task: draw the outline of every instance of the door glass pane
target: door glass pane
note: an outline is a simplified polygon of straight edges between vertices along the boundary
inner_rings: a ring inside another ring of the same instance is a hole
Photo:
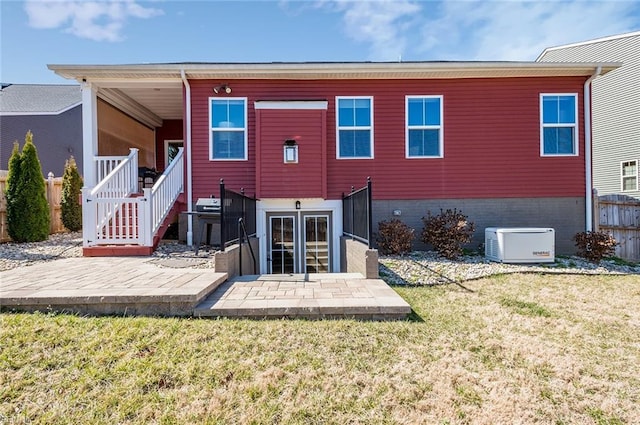
[[[325,273],[329,272],[328,221],[328,217],[324,216],[307,216],[304,221],[305,225],[305,273]]]
[[[273,251],[271,256],[272,260],[273,270],[272,268],[272,273],[274,273],[278,274],[283,273],[283,268],[282,266],[283,262],[283,258],[282,251]]]
[[[281,248],[282,236],[282,220],[279,218],[272,218],[272,248]]]
[[[181,143],[169,143],[168,146],[168,153],[167,151],[168,159],[168,164],[166,165],[170,164],[178,153],[179,147],[181,147],[184,145]]]
[[[295,273],[295,251],[294,228],[294,217],[271,217],[270,221],[271,229],[270,251],[271,265],[271,273],[282,274],[291,273]]]

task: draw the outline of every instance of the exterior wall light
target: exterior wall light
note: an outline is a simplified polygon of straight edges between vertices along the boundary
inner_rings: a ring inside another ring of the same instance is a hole
[[[295,208],[296,210],[300,210],[301,208],[301,203],[298,199],[295,203]]]
[[[230,86],[227,84],[224,84],[220,85],[213,87],[213,92],[216,94],[222,93],[223,92],[227,94],[231,94],[232,90]]]
[[[292,139],[286,139],[283,146],[284,152],[284,164],[293,163],[298,163],[298,146],[296,141]]]

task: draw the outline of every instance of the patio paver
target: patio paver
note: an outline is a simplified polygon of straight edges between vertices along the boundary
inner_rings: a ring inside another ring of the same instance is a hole
[[[59,311],[93,315],[137,315],[270,318],[281,317],[330,318],[351,318],[384,320],[405,318],[411,311],[410,306],[381,279],[365,279],[359,274],[325,274],[259,275],[237,277],[227,282],[227,273],[217,273],[211,269],[159,267],[156,262],[148,257],[82,257],[56,260],[0,272],[0,308],[4,311]]]
[[[63,311],[83,314],[136,315],[164,315],[181,316],[192,315],[195,306],[227,279],[227,273],[217,273],[210,269],[172,268],[159,267],[148,257],[81,257],[56,260],[0,272],[0,307],[4,310],[35,311]]]
[[[359,274],[334,273],[336,274],[325,274],[257,275],[238,277],[224,283],[194,310],[194,314],[198,316],[266,318],[285,317],[302,317],[314,319],[342,317],[364,319],[387,320],[404,319],[411,311],[411,306],[381,279],[365,279]],[[274,292],[286,294],[273,298]]]

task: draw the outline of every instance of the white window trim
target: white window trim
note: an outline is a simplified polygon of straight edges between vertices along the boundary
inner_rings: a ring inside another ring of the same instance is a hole
[[[247,109],[248,99],[245,97],[209,97],[209,112],[208,116],[209,124],[209,161],[244,161],[248,160],[248,120]],[[244,131],[244,154],[243,158],[213,158],[213,134],[216,130],[212,124],[212,102],[215,100],[242,100],[244,103],[244,113],[245,125],[242,129],[238,128],[226,129],[223,131]]]
[[[374,102],[373,96],[336,96],[335,101],[336,137],[336,159],[350,160],[357,159],[374,159]],[[343,127],[339,126],[339,101],[344,99],[370,99],[370,125],[366,127],[360,126]],[[363,130],[368,129],[370,132],[370,149],[371,155],[362,157],[340,157],[340,144],[339,133],[341,129],[346,130]]]
[[[579,135],[578,94],[576,93],[540,93],[539,98],[539,102],[540,144],[540,157],[564,157],[579,156]],[[554,127],[552,128],[560,127],[571,127],[567,124],[544,124],[543,113],[543,99],[547,96],[572,96],[575,100],[575,112],[574,110],[575,121],[573,125],[574,130],[574,142],[573,140],[574,153],[568,154],[546,154],[544,151],[544,127]]]
[[[326,110],[328,106],[328,101],[254,101],[254,108],[257,110],[269,109],[284,110]]]
[[[628,160],[626,161],[620,161],[620,186],[621,192],[633,192],[639,190],[640,170],[638,167],[639,160]],[[624,176],[624,163],[635,163],[636,172],[635,176],[632,175],[628,176]],[[624,189],[624,178],[630,178],[635,177],[635,188],[631,189]]]
[[[444,145],[443,143],[444,139],[443,135],[444,129],[443,104],[443,95],[405,95],[405,159],[423,159],[444,158]],[[409,126],[409,99],[439,99],[440,111],[439,110],[440,118],[440,125],[417,125]],[[439,130],[439,155],[414,155],[412,157],[409,153],[409,130],[433,130],[435,129]]]

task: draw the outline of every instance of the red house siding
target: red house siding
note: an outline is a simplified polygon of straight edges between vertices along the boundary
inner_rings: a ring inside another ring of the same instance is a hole
[[[584,136],[582,96],[584,77],[549,77],[541,78],[450,79],[430,80],[342,80],[332,81],[248,80],[226,81],[233,89],[232,97],[248,97],[248,161],[209,161],[209,145],[208,100],[217,81],[192,80],[193,180],[194,198],[217,193],[218,180],[223,177],[228,186],[237,189],[243,186],[248,193],[256,191],[256,112],[253,105],[256,100],[328,100],[326,116],[327,199],[337,199],[353,185],[362,186],[370,175],[374,185],[374,199],[421,199],[539,197],[571,197],[584,195]],[[568,157],[540,157],[539,98],[541,93],[577,93],[578,100],[579,155]],[[444,159],[405,159],[405,95],[443,95]],[[374,159],[336,159],[335,96],[373,96],[374,120]],[[296,193],[305,189],[305,181],[290,181]],[[300,146],[300,155],[306,155],[305,147]],[[270,197],[278,194],[269,192]]]
[[[325,120],[326,112],[322,110],[314,110],[269,109],[257,111],[257,134],[256,143],[259,161],[256,185],[258,198],[326,198],[326,144],[325,140],[326,128]],[[288,139],[296,140],[299,148],[298,163],[285,164],[283,156],[283,142]]]
[[[200,81],[196,80],[190,82],[192,93],[192,167],[193,199],[212,195],[219,196],[219,181],[223,178],[228,188],[236,191],[243,188],[248,195],[255,195],[255,116],[251,99],[249,100],[247,123],[249,131],[248,161],[209,161],[209,134],[210,130],[209,111],[209,98],[215,95],[211,89],[219,83],[204,80]],[[237,84],[232,84],[233,92],[232,97],[246,97],[248,93]]]

